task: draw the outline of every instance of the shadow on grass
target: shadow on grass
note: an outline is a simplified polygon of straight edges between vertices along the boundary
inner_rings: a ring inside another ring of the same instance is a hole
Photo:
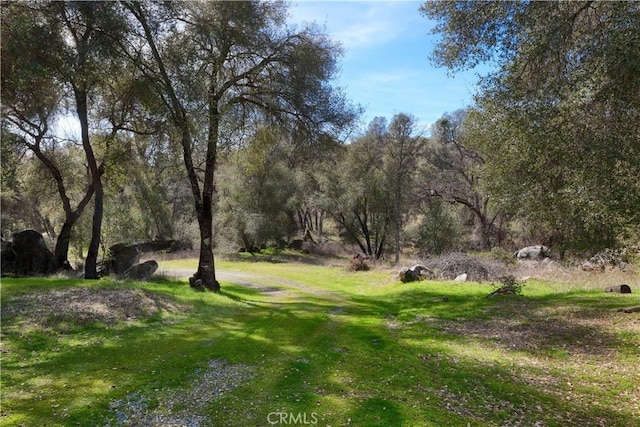
[[[564,300],[547,297],[487,301],[481,288],[428,288],[396,291],[383,296],[345,295],[341,301],[319,295],[270,300],[257,289],[234,285],[226,286],[221,294],[191,294],[169,281],[147,285],[191,305],[187,318],[168,317],[135,324],[74,329],[64,334],[47,331],[12,331],[11,318],[3,341],[9,341],[8,353],[3,359],[4,416],[8,425],[86,425],[111,417],[109,403],[138,392],[153,397],[189,386],[197,369],[218,358],[251,366],[256,374],[250,385],[206,404],[211,425],[266,425],[269,412],[315,413],[324,424],[368,426],[433,425],[532,425],[538,422],[549,425],[633,425],[632,413],[613,410],[611,405],[592,405],[590,401],[571,401],[564,398],[565,373],[554,373],[553,384],[544,383],[551,373],[514,366],[515,353],[506,358],[484,354],[494,350],[495,337],[481,335],[473,336],[447,329],[450,325],[489,322],[492,318],[515,319],[516,325],[524,324],[532,310],[540,313]],[[619,342],[594,326],[589,330],[605,340],[603,345],[620,346]],[[543,353],[553,348],[542,330],[539,340]],[[388,320],[400,322],[397,329],[388,328]],[[588,312],[591,306],[586,302],[576,310]],[[540,356],[540,349],[530,349],[530,355]]]
[[[326,264],[328,260],[338,260],[343,259],[338,257],[321,256],[291,251],[277,251],[260,252],[248,253],[249,252],[237,253],[225,253],[219,255],[220,259],[228,261],[253,262],[264,262],[274,264],[292,263],[290,262],[320,266]]]

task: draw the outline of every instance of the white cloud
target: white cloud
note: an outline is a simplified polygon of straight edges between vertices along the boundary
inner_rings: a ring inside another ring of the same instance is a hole
[[[451,112],[471,104],[477,78],[474,71],[456,73],[455,78],[448,77],[446,69],[432,67],[428,60],[435,38],[428,34],[434,23],[422,16],[418,11],[421,1],[300,1],[289,9],[292,23],[317,22],[329,35],[345,47],[345,54],[341,61],[341,74],[336,82],[345,89],[348,98],[366,108],[362,119],[364,126],[375,116],[391,117],[396,113],[405,112],[415,115],[421,127],[426,129],[446,112]]]
[[[335,39],[341,42],[344,47],[349,50],[371,47],[396,39],[405,31],[411,21],[417,18],[417,3],[380,1],[376,2],[353,1],[345,2],[331,2],[303,1],[293,5],[289,10],[292,22],[298,24],[306,22],[315,22],[322,26],[326,26],[327,31]]]

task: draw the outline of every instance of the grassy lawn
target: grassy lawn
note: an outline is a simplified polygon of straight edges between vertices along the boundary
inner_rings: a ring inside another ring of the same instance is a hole
[[[401,284],[389,271],[348,272],[344,269],[298,262],[249,262],[236,260],[218,262],[223,293],[194,293],[183,280],[161,279],[148,283],[51,279],[2,279],[2,408],[0,426],[131,426],[135,425],[234,426],[304,425],[335,426],[480,426],[484,425],[597,426],[638,426],[640,409],[640,313],[617,313],[616,308],[640,305],[638,293],[625,295],[583,290],[563,291],[560,284],[533,280],[524,287],[523,296],[485,298],[493,289],[492,285],[435,281]],[[195,260],[162,262],[162,269],[195,269]]]

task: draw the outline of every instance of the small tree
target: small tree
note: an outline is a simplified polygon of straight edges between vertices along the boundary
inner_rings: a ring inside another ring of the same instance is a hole
[[[427,161],[423,170],[424,179],[428,184],[423,187],[427,192],[422,194],[428,197],[437,197],[448,203],[460,204],[465,207],[472,216],[474,225],[472,239],[476,246],[486,249],[501,242],[502,236],[501,223],[502,213],[491,205],[491,201],[482,185],[481,176],[485,163],[484,157],[476,150],[472,148],[473,143],[466,128],[468,119],[466,110],[459,110],[450,114],[446,114],[432,126],[432,136],[427,150],[428,154]]]
[[[63,53],[65,49],[61,34],[62,24],[49,9],[38,10],[22,4],[13,3],[2,6],[2,99],[3,131],[6,125],[11,128],[3,137],[10,137],[32,152],[39,161],[45,166],[55,183],[65,216],[64,222],[58,234],[54,254],[57,266],[61,267],[67,263],[72,229],[95,192],[95,186],[90,183],[74,206],[69,191],[69,174],[59,164],[59,152],[64,150],[56,149],[62,143],[51,131],[57,114],[61,112],[64,93],[64,82],[63,71],[67,65]],[[32,46],[47,46],[47,49],[33,49]]]
[[[345,153],[332,172],[324,176],[321,184],[325,199],[325,207],[342,229],[347,240],[358,245],[364,255],[377,259],[381,258],[384,254],[389,232],[393,224],[394,216],[391,183],[384,169],[384,149],[386,130],[386,120],[377,117],[370,126],[368,132],[345,147]]]
[[[278,242],[292,234],[295,226],[293,206],[289,205],[296,192],[294,172],[286,166],[283,136],[271,129],[263,128],[258,130],[245,147],[240,148],[228,157],[225,164],[218,174],[218,187],[220,198],[217,224],[221,234],[250,251],[272,242]]]
[[[395,253],[395,263],[398,264],[400,260],[401,241],[400,237],[405,215],[410,209],[416,205],[417,192],[414,187],[416,180],[416,171],[419,158],[424,154],[425,140],[415,133],[415,118],[405,113],[399,113],[393,117],[385,137],[385,168],[392,192]]]

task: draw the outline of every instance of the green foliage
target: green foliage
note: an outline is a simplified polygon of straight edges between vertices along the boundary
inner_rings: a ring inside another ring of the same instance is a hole
[[[241,148],[228,157],[225,167],[221,169],[218,183],[220,194],[218,217],[217,221],[220,234],[241,247],[251,251],[289,237],[295,230],[292,207],[289,202],[296,193],[296,184],[294,172],[287,167],[284,148],[286,144],[285,136],[271,129],[264,128],[257,131],[246,147]]]
[[[522,295],[522,291],[526,283],[519,281],[512,275],[508,275],[500,278],[500,285],[494,285],[494,292],[490,295]]]
[[[640,202],[640,169],[635,159],[640,157],[637,141],[640,119],[640,100],[636,73],[631,69],[640,63],[640,37],[636,30],[640,22],[640,10],[634,2],[465,2],[429,2],[422,5],[422,12],[440,22],[434,31],[443,36],[433,55],[435,63],[454,69],[472,67],[482,61],[493,60],[498,69],[483,79],[477,109],[469,127],[471,139],[486,161],[485,184],[494,202],[514,217],[523,218],[534,228],[547,230],[547,237],[563,251],[568,248],[592,252],[619,242],[631,228],[637,228]]]
[[[421,257],[428,255],[439,255],[455,249],[456,245],[461,243],[461,227],[449,205],[445,204],[443,200],[438,198],[428,198],[424,203],[421,210],[421,214],[418,221],[412,224],[405,229],[407,236],[417,250]]]
[[[517,260],[513,253],[507,251],[499,247],[493,247],[490,252],[490,257],[492,260],[499,261],[505,264],[516,264]]]

